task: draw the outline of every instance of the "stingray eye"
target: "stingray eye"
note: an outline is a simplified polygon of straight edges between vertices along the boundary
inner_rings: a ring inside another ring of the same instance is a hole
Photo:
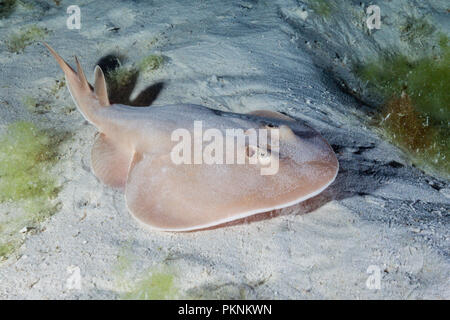
[[[258,163],[263,166],[268,165],[271,163],[272,157],[271,153],[269,149],[251,145],[246,146],[246,156],[250,159],[250,163],[254,164]]]
[[[261,165],[269,165],[271,161],[271,153],[269,149],[265,148],[266,149],[260,148],[258,148],[258,160]]]

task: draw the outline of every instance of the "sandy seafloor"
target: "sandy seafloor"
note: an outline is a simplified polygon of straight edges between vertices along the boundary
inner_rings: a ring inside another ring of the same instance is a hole
[[[51,3],[46,10],[20,8],[6,20],[0,20],[0,75],[0,127],[21,119],[41,117],[45,125],[69,131],[73,136],[62,146],[62,158],[54,169],[62,186],[58,198],[62,208],[45,222],[41,232],[25,234],[25,243],[11,258],[0,264],[0,299],[116,299],[150,270],[167,267],[173,274],[179,297],[271,299],[450,299],[449,227],[450,187],[446,181],[423,173],[410,165],[403,153],[377,136],[366,124],[368,107],[342,92],[332,77],[315,63],[316,58],[326,58],[326,42],[316,53],[308,46],[321,31],[317,20],[308,27],[308,19],[315,19],[311,13],[305,15],[297,1],[122,1],[62,1],[59,7]],[[151,53],[161,53],[167,61],[160,70],[139,78],[134,95],[151,85],[162,82],[165,86],[152,104],[194,103],[225,111],[244,112],[260,109],[276,110],[304,120],[322,133],[337,153],[340,169],[336,181],[320,195],[306,202],[277,212],[272,218],[204,231],[187,233],[168,233],[143,230],[127,212],[123,194],[100,183],[90,169],[90,151],[96,130],[84,120],[78,111],[64,112],[64,107],[74,106],[66,87],[51,102],[52,111],[39,116],[29,114],[22,105],[23,95],[47,96],[62,72],[42,45],[32,44],[21,54],[7,53],[4,41],[10,33],[32,22],[52,30],[46,39],[70,64],[76,54],[80,59],[91,82],[96,61],[108,53],[120,52],[132,63]],[[82,30],[67,30],[65,7],[78,3],[82,16]],[[366,286],[369,265],[381,270],[381,288],[373,291]],[[125,279],[117,279],[118,257],[124,254],[131,257]],[[67,281],[72,267],[78,267],[81,273],[81,288],[68,288]],[[364,47],[364,40],[353,44],[354,48]]]

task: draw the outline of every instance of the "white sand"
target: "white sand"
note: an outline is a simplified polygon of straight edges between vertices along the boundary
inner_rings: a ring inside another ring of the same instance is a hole
[[[172,233],[150,232],[141,229],[126,210],[123,194],[101,184],[92,173],[89,164],[95,128],[86,124],[79,111],[65,114],[62,107],[74,105],[65,87],[52,103],[53,110],[42,117],[43,125],[66,129],[74,135],[63,147],[63,156],[55,170],[63,187],[59,195],[63,208],[45,223],[43,232],[27,235],[25,243],[14,256],[0,265],[0,298],[5,299],[103,299],[119,297],[124,287],[117,284],[117,257],[124,253],[131,256],[131,266],[126,270],[128,285],[152,268],[167,264],[174,273],[180,297],[282,299],[344,298],[359,299],[450,298],[449,227],[450,189],[448,183],[426,175],[407,165],[407,161],[397,149],[382,140],[365,126],[365,108],[341,92],[328,75],[316,67],[308,50],[303,47],[302,34],[283,18],[282,12],[295,9],[295,1],[248,1],[225,5],[225,1],[154,1],[130,2],[114,1],[79,1],[82,12],[82,29],[78,31],[65,28],[67,0],[41,15],[21,9],[7,20],[0,20],[1,36],[0,125],[30,117],[21,104],[22,95],[48,96],[55,79],[62,79],[62,73],[43,46],[35,44],[26,48],[23,54],[12,54],[6,51],[4,41],[7,35],[20,26],[36,22],[53,31],[46,40],[71,64],[73,55],[79,56],[90,81],[96,61],[112,51],[120,51],[132,63],[153,52],[164,54],[167,62],[162,69],[149,76],[140,78],[136,92],[160,81],[166,84],[154,104],[195,103],[218,109],[243,112],[259,109],[277,110],[302,119],[321,132],[337,152],[341,168],[335,183],[322,194],[307,202],[281,211],[281,215],[265,220],[194,233]],[[381,290],[366,288],[367,270],[372,264],[381,270]],[[82,279],[80,290],[67,288],[68,270],[71,266],[79,267]],[[158,38],[156,46],[149,45],[154,36]],[[107,30],[113,26],[121,28],[116,32]]]

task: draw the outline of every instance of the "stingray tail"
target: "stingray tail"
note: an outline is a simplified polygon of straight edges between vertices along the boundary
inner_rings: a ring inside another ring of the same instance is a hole
[[[54,49],[50,47],[47,43],[43,42],[43,43],[53,56],[63,71],[65,75],[69,91],[75,103],[80,111],[87,120],[94,124],[96,123],[97,112],[99,108],[110,105],[107,93],[105,78],[100,66],[96,66],[95,71],[95,89],[89,84],[77,57],[75,57],[77,68],[77,72],[68,65]]]

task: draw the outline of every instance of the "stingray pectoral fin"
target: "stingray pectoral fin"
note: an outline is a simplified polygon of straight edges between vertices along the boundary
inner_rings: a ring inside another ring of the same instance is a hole
[[[136,220],[144,225],[153,229],[161,229],[165,230],[169,226],[173,226],[170,215],[167,215],[165,201],[161,196],[161,190],[164,190],[163,195],[170,198],[172,191],[167,189],[165,184],[160,185],[152,179],[154,175],[158,178],[158,169],[161,169],[161,166],[155,165],[155,157],[148,154],[140,154],[136,153],[133,157],[131,163],[125,190],[125,197],[127,206],[131,214]],[[180,226],[184,224],[180,221]]]
[[[248,113],[249,114],[258,116],[263,117],[276,119],[288,121],[295,121],[295,119],[281,113],[275,111],[263,110],[255,110]]]
[[[183,231],[199,229],[210,224],[217,224],[217,222],[230,217],[229,210],[224,211],[224,199],[231,199],[224,194],[217,193],[217,187],[211,188],[211,179],[215,179],[214,172],[218,167],[213,168],[208,165],[192,165],[184,164],[176,165],[172,163],[169,156],[152,156],[145,153],[141,158],[132,162],[125,192],[126,202],[129,210],[133,217],[144,226],[153,229],[168,231]],[[213,176],[207,177],[209,171]]]
[[[261,175],[260,165],[238,164],[227,165],[223,164],[202,165],[186,164],[175,164],[171,161],[170,156],[154,156],[144,154],[142,158],[131,165],[125,192],[127,206],[133,217],[145,226],[155,229],[167,231],[183,231],[196,230],[218,225],[255,214],[289,206],[318,194],[334,180],[336,169],[333,163],[326,161],[317,161],[300,165],[291,159],[285,158],[280,160],[278,173],[271,175]]]
[[[115,143],[104,134],[100,133],[97,137],[91,151],[91,164],[95,175],[104,183],[110,186],[118,188],[124,188],[125,186],[129,170],[133,155],[131,150],[128,150]]]

